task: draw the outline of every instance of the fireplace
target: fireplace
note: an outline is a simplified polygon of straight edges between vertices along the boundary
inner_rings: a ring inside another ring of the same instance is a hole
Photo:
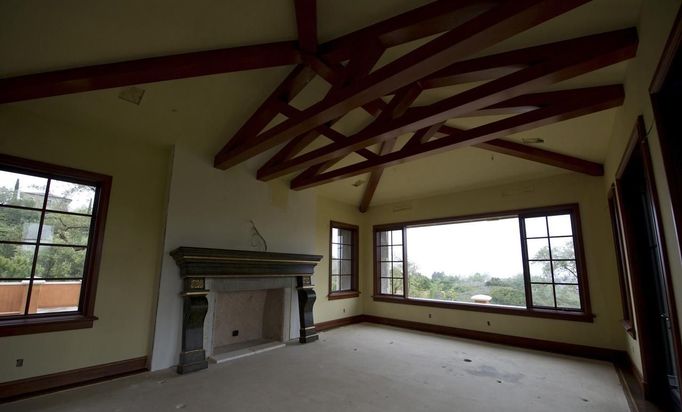
[[[177,372],[183,374],[208,367],[207,351],[214,361],[223,360],[226,353],[244,352],[246,346],[255,345],[259,348],[273,347],[269,343],[280,344],[294,337],[289,332],[289,316],[292,293],[298,297],[299,341],[304,344],[318,339],[314,325],[312,309],[316,298],[311,279],[315,266],[322,257],[318,255],[310,255],[182,247],[170,252],[179,267],[184,287],[181,295],[183,299],[182,347]]]

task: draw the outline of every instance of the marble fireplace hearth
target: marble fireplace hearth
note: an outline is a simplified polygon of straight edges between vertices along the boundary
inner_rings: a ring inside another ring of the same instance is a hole
[[[181,247],[170,253],[180,268],[180,275],[183,279],[183,293],[182,347],[177,371],[181,374],[204,369],[208,366],[207,353],[216,363],[229,358],[244,356],[276,347],[284,342],[297,337],[301,344],[317,340],[318,336],[314,324],[312,308],[316,298],[311,279],[316,265],[322,257],[318,255],[309,255]],[[298,336],[292,336],[292,318],[300,323]],[[297,302],[298,314],[293,314]]]

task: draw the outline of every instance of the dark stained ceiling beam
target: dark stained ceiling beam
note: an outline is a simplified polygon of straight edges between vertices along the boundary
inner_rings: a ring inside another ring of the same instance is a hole
[[[120,62],[0,79],[0,103],[5,103],[38,98],[155,82],[278,66],[297,64],[301,62],[301,55],[295,41],[282,42],[189,53]]]
[[[308,188],[368,172],[378,167],[388,167],[426,156],[463,147],[476,145],[504,137],[509,134],[516,133],[547,125],[622,105],[624,98],[624,91],[621,85],[612,85],[572,90],[564,101],[526,113],[470,129],[459,131],[442,138],[436,139],[398,151],[390,153],[375,160],[370,160],[315,175],[305,171],[291,181],[291,188],[297,190]]]
[[[226,153],[219,153],[214,160],[215,168],[226,169],[313,129],[322,124],[342,116],[350,110],[363,105],[447,67],[454,61],[464,56],[495,44],[587,2],[589,0],[517,0],[505,2],[471,19],[420,47],[371,73],[356,84],[342,90],[332,99],[325,99],[303,111],[300,117],[287,120],[262,133],[251,145],[241,145]],[[332,156],[324,161],[339,156]]]
[[[342,142],[348,137],[326,125],[316,127],[315,131],[316,139],[320,134],[335,142]],[[281,108],[280,113],[288,117],[293,117],[300,114],[301,111],[287,104],[283,104],[279,107]],[[365,148],[355,151],[359,155],[367,159],[376,158],[377,154]],[[301,150],[305,147],[304,145]]]
[[[334,75],[328,74],[330,83],[335,82],[329,92],[330,96],[342,89],[351,85],[359,79],[367,75],[382,55],[384,50],[377,42],[369,41],[357,48],[353,56],[346,66],[339,65],[332,68],[338,72]],[[319,137],[321,129],[317,128],[292,139],[259,169],[258,175],[276,165],[293,157]],[[363,106],[368,113],[376,118],[385,108],[385,104],[380,98]],[[338,118],[323,125],[324,127],[331,128]],[[293,117],[301,114],[287,109],[290,113],[286,116]],[[284,173],[275,175],[271,178],[282,177]],[[362,150],[375,154],[366,149]],[[358,153],[363,155],[363,151]]]
[[[359,207],[359,212],[364,213],[368,210],[385,168],[380,166],[372,170],[362,198]],[[434,135],[438,129],[437,125],[417,131],[413,137],[414,141],[426,141]],[[383,143],[379,155],[386,155],[394,150],[396,139],[394,139]]]
[[[582,159],[572,156],[562,154],[508,140],[494,139],[472,146],[477,148],[548,165],[584,174],[592,176],[603,176],[604,169],[602,164]],[[441,135],[452,135],[460,132],[463,130],[444,125],[437,132]]]
[[[598,163],[566,155],[561,154],[538,148],[506,140],[497,139],[474,145],[475,147],[498,153],[503,154],[536,162],[592,176],[603,176],[604,172],[603,165]]]
[[[295,0],[295,9],[298,33],[298,42],[301,50],[307,53],[316,53],[318,44],[317,33],[317,19],[316,0]]]
[[[300,64],[295,67],[290,73],[251,116],[234,135],[232,139],[221,149],[221,152],[227,152],[237,146],[245,143],[251,138],[261,132],[280,112],[280,105],[283,103],[289,103],[315,77],[315,72],[306,65]]]
[[[396,46],[428,36],[437,34],[451,30],[468,20],[488,10],[502,2],[502,0],[437,0],[423,6],[406,12],[342,36],[320,45],[319,50],[320,54],[331,61],[340,62],[351,57],[354,49],[370,38],[374,38],[385,48]]]
[[[375,121],[378,123],[391,121],[391,120],[404,114],[409,107],[419,95],[423,89],[416,83],[397,92],[389,103],[384,111]],[[383,172],[383,168],[379,167],[372,171],[358,210],[363,213],[367,211],[382,176]],[[379,150],[379,156],[385,155],[393,151],[397,141],[397,137],[383,142]],[[334,159],[326,164],[335,163],[339,159]],[[323,169],[318,169],[317,173],[323,172]]]
[[[484,107],[495,108],[498,103],[508,100],[510,96],[518,96],[529,91],[583,74],[630,58],[635,55],[637,46],[637,35],[635,29],[629,29],[592,36],[591,48],[583,47],[583,38],[575,44],[581,47],[565,48],[553,58],[468,90],[430,105],[416,109],[392,122],[364,129],[340,143],[333,143],[284,162],[273,168],[270,172],[278,172],[283,169],[289,172],[305,168],[340,157],[360,148],[376,144],[425,127],[473,112]],[[509,104],[505,102],[502,106]]]

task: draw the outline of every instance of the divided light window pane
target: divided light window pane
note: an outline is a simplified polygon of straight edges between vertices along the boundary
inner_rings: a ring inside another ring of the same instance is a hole
[[[93,208],[97,187],[0,170],[0,296],[0,316],[11,316],[55,312],[77,311],[80,303],[80,294],[91,230]]]
[[[48,179],[44,178],[4,171],[0,171],[0,205],[9,205],[42,209],[46,190]]]
[[[526,243],[528,256],[531,285],[532,303],[534,307],[567,310],[581,310],[578,269],[572,225],[572,218],[570,214],[559,214],[539,217],[524,218],[524,223],[526,230]]]
[[[519,220],[515,217],[407,228],[408,284],[408,293],[410,298],[416,298],[469,303],[482,303],[487,300],[489,304],[526,307],[522,254],[519,242],[520,237]],[[535,232],[542,235],[540,224]]]
[[[50,191],[47,204],[47,209],[52,210],[86,214],[91,215],[95,194],[95,188],[91,186],[75,184],[52,179],[50,186]]]
[[[353,278],[356,274],[354,272],[354,259],[356,259],[353,250],[355,246],[353,245],[354,239],[354,230],[331,226],[331,243],[330,247],[331,251],[330,266],[330,293],[336,292],[349,291],[353,290]]]

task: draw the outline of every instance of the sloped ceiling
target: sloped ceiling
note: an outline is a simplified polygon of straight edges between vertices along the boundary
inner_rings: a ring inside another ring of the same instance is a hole
[[[296,23],[292,0],[260,0],[240,1],[198,0],[190,2],[177,0],[95,2],[80,0],[49,2],[38,0],[0,1],[0,78],[66,68],[176,53],[296,39]],[[118,88],[0,105],[0,114],[9,107],[68,122],[83,124],[94,129],[106,128],[118,133],[163,144],[190,143],[203,153],[210,164],[214,155],[290,71],[291,67],[273,68],[140,85],[146,91],[142,105],[136,106],[118,99]],[[372,205],[488,185],[570,172],[561,169],[474,148],[452,151],[388,168],[378,188]],[[482,55],[617,29],[636,26],[640,7],[640,0],[594,0],[587,4],[481,52]],[[545,140],[538,147],[598,162],[604,161],[616,109],[608,110],[508,137],[516,141],[531,137]],[[320,40],[324,41],[427,3],[413,0],[381,0],[366,2],[318,0],[318,31]],[[628,65],[624,62],[554,85],[551,90],[621,83]],[[367,174],[316,187],[321,195],[357,205],[363,192]],[[315,80],[293,105],[302,109],[329,87],[323,80]],[[354,113],[334,127],[340,131],[350,132],[369,121],[366,115]],[[380,65],[419,45],[423,40],[391,49]],[[482,119],[458,119],[454,126],[471,126]]]

